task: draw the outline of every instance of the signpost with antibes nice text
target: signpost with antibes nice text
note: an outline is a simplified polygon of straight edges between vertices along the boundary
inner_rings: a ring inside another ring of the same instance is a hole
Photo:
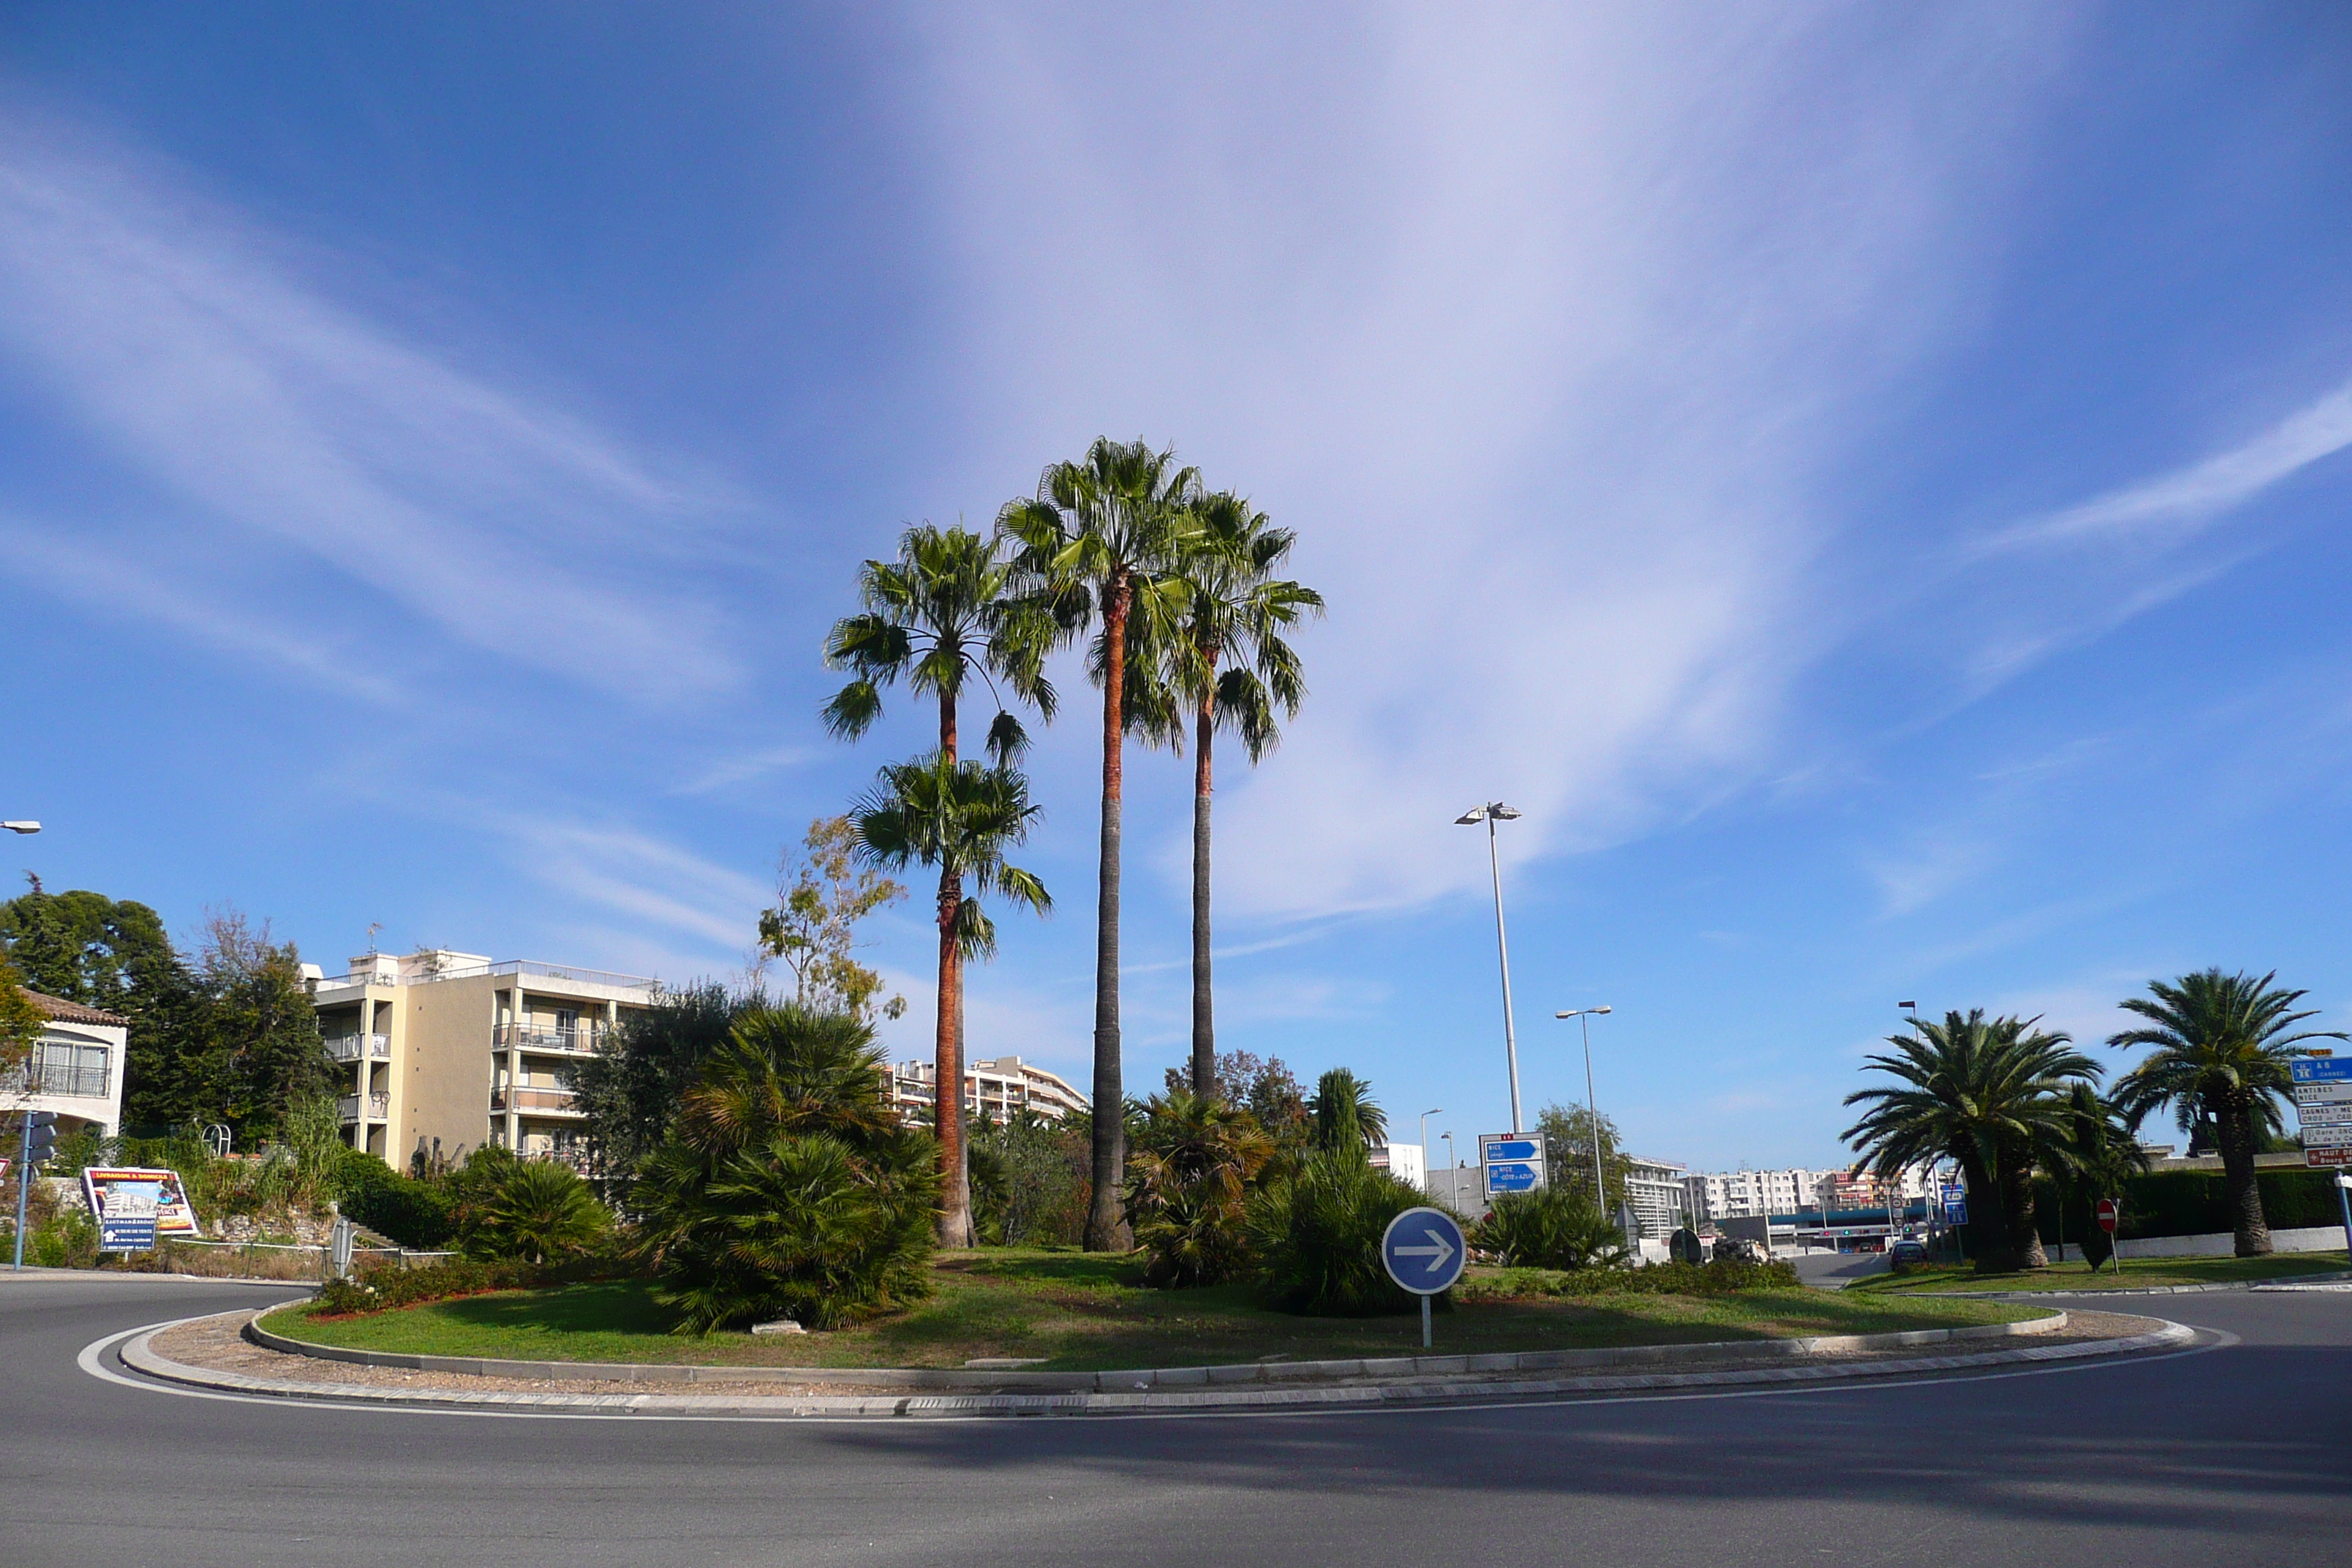
[[[2352,1168],[2352,1058],[2315,1057],[2289,1063],[2307,1168]]]

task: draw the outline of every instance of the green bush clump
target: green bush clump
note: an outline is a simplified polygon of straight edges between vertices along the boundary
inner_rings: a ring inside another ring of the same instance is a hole
[[[662,1275],[656,1299],[680,1312],[678,1332],[699,1332],[788,1316],[811,1328],[827,1328],[928,1296],[939,1185],[935,1143],[926,1131],[900,1125],[884,1098],[883,1057],[868,1026],[855,1017],[786,1005],[748,1013],[702,1069],[669,1136],[641,1165],[631,1200],[642,1214],[642,1253]]]
[[[528,1289],[554,1281],[559,1273],[530,1263],[451,1260],[418,1269],[389,1265],[369,1268],[352,1278],[327,1281],[315,1295],[308,1310],[309,1315],[331,1317],[373,1312],[488,1291]]]
[[[1151,1099],[1140,1121],[1127,1172],[1126,1200],[1137,1246],[1146,1254],[1146,1282],[1155,1287],[1180,1288],[1222,1284],[1240,1275],[1247,1260],[1244,1217],[1247,1191],[1276,1152],[1249,1111],[1179,1090]]]
[[[1631,1258],[1622,1232],[1601,1215],[1581,1192],[1554,1188],[1496,1196],[1490,1215],[1471,1233],[1471,1245],[1507,1267],[1564,1270],[1615,1268],[1627,1265]]]
[[[440,1185],[397,1173],[375,1155],[346,1148],[333,1181],[341,1214],[413,1250],[436,1250],[446,1244],[455,1231],[452,1198]]]
[[[613,1217],[586,1183],[569,1167],[552,1161],[518,1159],[500,1149],[492,1152],[502,1158],[485,1162],[480,1149],[456,1180],[456,1239],[460,1251],[477,1260],[517,1259],[543,1265],[585,1255],[604,1241],[613,1227]]]
[[[1456,1289],[1465,1300],[1488,1301],[1540,1297],[1569,1298],[1614,1294],[1715,1295],[1747,1290],[1796,1288],[1800,1282],[1793,1266],[1782,1260],[1756,1264],[1725,1260],[1702,1264],[1675,1263],[1642,1268],[1592,1268],[1566,1271],[1517,1268],[1467,1279]]]
[[[1402,1179],[1369,1165],[1359,1150],[1318,1150],[1301,1160],[1295,1173],[1268,1183],[1249,1202],[1245,1221],[1254,1285],[1271,1304],[1283,1310],[1313,1315],[1370,1316],[1417,1310],[1417,1299],[1391,1281],[1380,1258],[1380,1244],[1389,1224],[1398,1214],[1427,1204],[1424,1194]]]

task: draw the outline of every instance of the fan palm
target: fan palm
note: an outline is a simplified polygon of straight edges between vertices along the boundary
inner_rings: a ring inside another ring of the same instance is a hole
[[[2128,998],[2118,1005],[2149,1022],[2109,1037],[2109,1046],[2156,1047],[2116,1084],[2116,1102],[2136,1127],[2151,1110],[2169,1104],[2185,1131],[2203,1114],[2214,1121],[2231,1208],[2236,1256],[2268,1255],[2273,1247],[2258,1184],[2255,1161],[2262,1132],[2280,1126],[2280,1099],[2291,1089],[2291,1061],[2313,1054],[2301,1041],[2347,1038],[2340,1031],[2296,1030],[2294,1026],[2317,1015],[2294,1006],[2306,992],[2274,987],[2275,971],[2258,977],[2223,973],[2218,967],[2148,985],[2151,996]]]
[[[851,671],[852,678],[822,710],[827,730],[841,740],[859,739],[882,714],[881,689],[903,679],[910,689],[937,701],[940,752],[950,765],[960,761],[959,702],[975,678],[999,697],[985,744],[997,764],[1009,767],[1027,747],[1024,729],[996,690],[998,682],[1051,722],[1058,700],[1044,667],[1059,630],[1048,607],[1015,592],[1013,567],[997,541],[960,527],[942,530],[926,522],[905,530],[896,562],[866,560],[859,574],[858,591],[863,611],[836,622],[824,646],[827,667]],[[954,1061],[934,1061],[940,1084],[961,1085],[965,1016],[960,993],[955,1001]],[[961,1122],[961,1092],[940,1096],[943,1118]]]
[[[1866,1067],[1895,1076],[1902,1087],[1862,1089],[1843,1102],[1869,1108],[1843,1135],[1881,1179],[1896,1180],[1905,1169],[1947,1156],[1960,1163],[1971,1192],[1990,1197],[1977,1219],[1978,1268],[1988,1273],[2048,1266],[2034,1225],[2032,1181],[2035,1148],[2056,1141],[2062,1130],[2066,1094],[2074,1081],[2095,1080],[2100,1069],[2061,1033],[2039,1030],[2035,1019],[1987,1018],[1981,1009],[1948,1013],[1943,1023],[1921,1022],[1915,1036],[1889,1036],[1895,1053],[1866,1058]]]
[[[586,1183],[567,1166],[551,1160],[519,1161],[499,1173],[486,1198],[477,1207],[459,1242],[466,1252],[478,1258],[527,1259],[539,1265],[583,1250],[609,1230],[612,1217]]]
[[[992,893],[1045,914],[1052,901],[1036,876],[1005,862],[1004,851],[1024,842],[1039,809],[1028,800],[1026,780],[1013,769],[933,756],[882,768],[877,788],[851,813],[866,855],[878,864],[902,868],[913,863],[938,868],[939,990],[934,1115],[942,1179],[940,1245],[961,1248],[974,1244],[961,1120],[960,1028],[962,961],[967,952],[984,958],[994,951],[994,929],[977,900]]]
[[[1220,727],[1236,731],[1254,764],[1279,742],[1276,716],[1295,717],[1304,695],[1299,661],[1284,635],[1305,616],[1321,614],[1324,601],[1317,592],[1275,575],[1293,547],[1295,536],[1230,491],[1199,497],[1192,509],[1198,530],[1181,567],[1187,592],[1178,616],[1170,674],[1175,691],[1192,710],[1195,752],[1193,811],[1192,1093],[1198,1098],[1213,1093],[1215,1077],[1211,943],[1211,834],[1213,735]]]
[[[1053,464],[1042,475],[1036,495],[1006,503],[996,519],[999,533],[1012,541],[1031,621],[1050,615],[1066,635],[1097,623],[1093,665],[1103,693],[1103,751],[1094,1039],[1092,1191],[1084,1242],[1089,1250],[1127,1250],[1131,1240],[1121,1209],[1124,1140],[1119,996],[1119,915],[1124,737],[1138,718],[1126,681],[1131,646],[1169,647],[1187,587],[1179,573],[1196,528],[1190,504],[1199,492],[1195,471],[1176,465],[1172,452],[1105,438],[1093,442],[1083,460]]]
[[[1175,1091],[1147,1103],[1128,1168],[1126,1201],[1139,1247],[1148,1253],[1146,1282],[1160,1287],[1222,1284],[1238,1270],[1244,1254],[1243,1211],[1249,1186],[1274,1157],[1276,1148],[1248,1112],[1218,1100]]]

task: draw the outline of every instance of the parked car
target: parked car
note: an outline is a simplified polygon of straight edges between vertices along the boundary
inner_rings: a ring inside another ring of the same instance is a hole
[[[1715,1242],[1713,1247],[1714,1260],[1720,1262],[1727,1261],[1759,1264],[1769,1261],[1769,1253],[1765,1247],[1750,1238],[1720,1237]]]
[[[1904,1237],[1894,1240],[1889,1248],[1889,1266],[1925,1265],[1929,1255],[1924,1243],[1913,1237]]]

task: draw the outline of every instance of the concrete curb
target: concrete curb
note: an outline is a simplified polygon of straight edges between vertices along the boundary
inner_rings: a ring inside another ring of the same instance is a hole
[[[2307,1288],[2316,1285],[2352,1285],[2352,1270],[2339,1269],[2319,1274],[2277,1277],[2267,1279],[2163,1287],[2095,1289],[2072,1291],[1951,1291],[1871,1292],[1898,1298],[1904,1295],[1948,1299],[1972,1299],[2029,1303],[2057,1296],[2090,1299],[2250,1291],[2279,1288]]]
[[[855,1383],[892,1388],[1111,1394],[1168,1388],[1380,1377],[1412,1377],[1608,1367],[1656,1363],[1686,1364],[1871,1352],[1962,1341],[2057,1332],[2067,1324],[2067,1313],[2054,1309],[2050,1315],[2021,1322],[1876,1334],[1552,1352],[1244,1363],[1220,1366],[1037,1373],[1005,1370],[708,1366],[692,1364],[534,1362],[361,1351],[290,1339],[260,1328],[257,1315],[244,1325],[242,1337],[261,1348],[324,1360],[390,1369],[486,1376],[580,1381],[834,1384]]]
[[[272,1380],[186,1366],[154,1352],[151,1341],[171,1323],[138,1332],[121,1347],[124,1364],[152,1378],[205,1389],[299,1401],[501,1414],[761,1418],[977,1418],[1049,1415],[1335,1414],[1427,1405],[1720,1388],[1783,1388],[2035,1363],[2055,1363],[2178,1347],[2194,1341],[2193,1329],[2166,1321],[2158,1330],[2123,1338],[1864,1363],[1507,1381],[1423,1382],[1296,1388],[1234,1387],[1177,1392],[837,1395],[607,1394],[451,1390],[413,1391]]]

